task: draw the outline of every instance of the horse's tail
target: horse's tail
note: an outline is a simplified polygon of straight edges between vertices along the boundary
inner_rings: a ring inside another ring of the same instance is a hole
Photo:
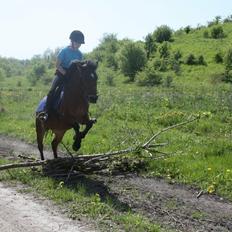
[[[36,128],[37,142],[38,148],[40,152],[41,157],[42,161],[44,159],[43,150],[43,141],[46,131],[44,124],[43,120],[42,122],[41,120],[36,113],[36,122],[35,120]]]

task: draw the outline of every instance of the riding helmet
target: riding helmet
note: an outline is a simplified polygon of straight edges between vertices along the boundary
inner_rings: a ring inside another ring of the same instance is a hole
[[[80,44],[84,44],[85,43],[84,39],[84,35],[81,31],[75,30],[73,32],[72,30],[72,34],[71,32],[69,39],[70,37],[70,40],[76,42]]]

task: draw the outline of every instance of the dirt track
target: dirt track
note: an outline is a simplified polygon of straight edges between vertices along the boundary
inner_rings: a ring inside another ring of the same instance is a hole
[[[58,209],[48,201],[44,200],[40,200],[28,194],[21,194],[14,188],[10,188],[0,183],[0,209],[1,207],[0,216],[0,231],[3,232],[67,232],[82,232],[91,231],[82,225],[81,225],[59,213]]]
[[[98,192],[103,199],[107,196],[111,196],[121,204],[135,211],[145,215],[153,221],[155,222],[159,222],[166,227],[186,232],[196,231],[208,232],[206,231],[225,232],[232,231],[232,203],[225,200],[219,197],[205,194],[198,198],[197,197],[198,191],[186,186],[166,183],[164,180],[158,179],[144,178],[132,175],[111,176],[103,176],[87,177],[79,179],[73,179],[72,181],[81,182],[92,191]],[[38,154],[37,150],[33,145],[29,145],[21,141],[14,139],[0,136],[0,155],[11,153],[11,155],[24,154]],[[51,155],[48,151],[47,153],[47,157]]]

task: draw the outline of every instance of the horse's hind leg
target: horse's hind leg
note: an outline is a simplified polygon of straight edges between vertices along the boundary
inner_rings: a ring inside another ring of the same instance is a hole
[[[61,141],[63,137],[65,132],[63,131],[57,131],[59,132],[55,132],[55,136],[51,144],[52,145],[53,155],[54,153],[54,158],[55,158],[59,157],[57,155],[57,149],[58,145]]]
[[[37,139],[37,143],[41,158],[41,160],[44,160],[43,147],[43,140],[45,132],[44,126],[43,125],[41,121],[37,118],[36,119],[36,129]]]

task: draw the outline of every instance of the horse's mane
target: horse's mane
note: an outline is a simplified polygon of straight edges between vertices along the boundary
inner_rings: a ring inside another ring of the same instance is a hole
[[[89,69],[90,72],[94,72],[97,69],[98,63],[91,60],[86,60],[82,61],[76,61],[72,62],[72,63],[68,69],[67,72],[68,75],[70,75],[79,68],[85,68]]]

